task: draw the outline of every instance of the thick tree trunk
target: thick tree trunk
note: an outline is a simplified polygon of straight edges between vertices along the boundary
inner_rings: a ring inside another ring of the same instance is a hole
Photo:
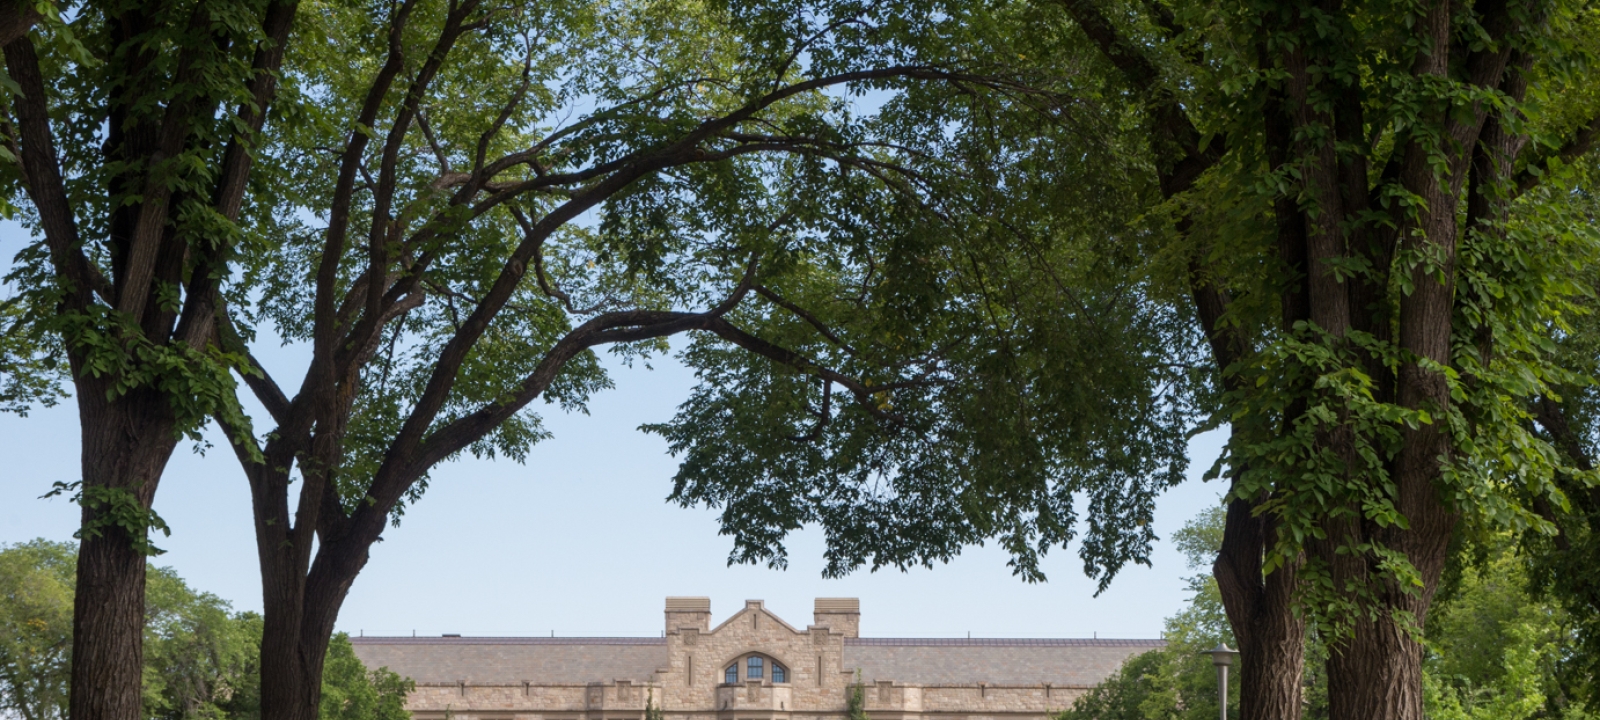
[[[99,536],[87,536],[82,539],[78,558],[69,707],[70,717],[91,720],[139,720],[141,716],[142,629],[144,622],[145,555],[135,550],[124,533],[111,531]]]
[[[128,528],[106,522],[113,509],[104,496],[111,491],[149,510],[162,472],[177,441],[169,408],[156,394],[140,390],[109,403],[101,401],[107,391],[96,382],[78,383],[82,438],[82,534],[77,569],[69,712],[73,720],[141,720],[142,648],[145,607],[146,562],[144,528]]]
[[[0,0],[0,45],[4,45],[24,36],[41,17],[35,9],[34,0]]]
[[[1330,720],[1423,720],[1421,669],[1422,647],[1398,624],[1387,618],[1359,623],[1353,638],[1332,648],[1328,667]]]
[[[1429,412],[1434,421],[1401,428],[1401,443],[1391,469],[1395,509],[1405,518],[1406,527],[1365,525],[1363,538],[1378,548],[1402,553],[1422,584],[1414,588],[1399,578],[1368,574],[1377,597],[1348,640],[1332,650],[1339,660],[1329,663],[1330,715],[1332,720],[1423,720],[1421,663],[1424,649],[1417,639],[1448,557],[1448,544],[1458,516],[1439,495],[1442,472],[1452,450],[1445,426],[1452,400],[1445,375],[1416,361],[1408,361],[1398,368],[1396,402],[1404,408]],[[1466,162],[1460,162],[1442,179],[1429,146],[1415,142],[1405,149],[1400,166],[1400,181],[1422,200],[1421,209],[1401,237],[1404,250],[1418,257],[1436,258],[1437,267],[1422,262],[1408,270],[1412,289],[1399,303],[1398,345],[1406,353],[1439,366],[1450,366],[1458,232],[1456,213],[1466,174]],[[1423,20],[1439,43],[1434,54],[1418,59],[1416,73],[1442,75],[1449,21],[1448,4],[1435,2]],[[1446,131],[1475,142],[1481,127],[1460,127],[1446,122]],[[1366,563],[1378,562],[1368,554]]]
[[[1289,565],[1264,576],[1262,572],[1264,552],[1274,540],[1269,518],[1253,516],[1253,506],[1248,500],[1236,499],[1229,503],[1222,547],[1213,569],[1240,653],[1240,720],[1297,720],[1302,712],[1302,677],[1306,631],[1305,620],[1292,610],[1297,568]]]
[[[1439,513],[1422,523],[1445,532],[1428,531],[1391,543],[1389,547],[1401,547],[1421,574],[1425,586],[1409,593],[1390,587],[1381,595],[1378,612],[1356,624],[1352,637],[1332,648],[1328,667],[1330,720],[1423,720],[1422,671],[1424,649],[1410,623],[1420,627],[1424,623],[1445,564],[1451,519],[1441,508]],[[1397,619],[1392,611],[1398,611],[1413,620]]]
[[[1287,564],[1268,574],[1263,572],[1266,551],[1276,542],[1275,520],[1270,514],[1257,517],[1254,512],[1257,499],[1235,498],[1229,502],[1223,542],[1213,571],[1240,654],[1240,717],[1244,720],[1298,720],[1303,706],[1303,676],[1306,623],[1293,607],[1299,564]],[[1293,199],[1281,198],[1275,204],[1279,257],[1284,266],[1303,273],[1308,264],[1308,222]],[[1292,127],[1280,94],[1269,94],[1265,108],[1268,160],[1274,168],[1287,163],[1293,138]],[[1219,368],[1226,368],[1246,358],[1249,343],[1236,335],[1229,344],[1220,342],[1222,308],[1208,309],[1197,294],[1197,311],[1211,341],[1213,356]],[[1285,288],[1281,300],[1282,324],[1287,327],[1312,318],[1312,294],[1307,283],[1296,283]],[[1239,390],[1237,378],[1223,378],[1230,390]]]
[[[321,695],[321,681],[325,656],[331,633],[308,631],[297,603],[289,603],[281,607],[268,609],[264,616],[264,630],[261,663],[261,720],[318,720]]]
[[[1437,458],[1447,451],[1442,432],[1434,426],[1425,425],[1409,432],[1395,472],[1399,493],[1396,505],[1408,520],[1409,528],[1374,529],[1367,537],[1380,546],[1402,552],[1417,573],[1422,587],[1404,587],[1389,578],[1380,579],[1375,606],[1356,623],[1350,638],[1332,647],[1328,667],[1330,720],[1423,720],[1422,677],[1423,647],[1418,638],[1448,559],[1448,545],[1457,517],[1439,498],[1437,484],[1439,469]],[[1403,403],[1409,392],[1401,391]]]
[[[342,532],[319,533],[315,555],[308,551],[310,532],[282,532],[288,523],[269,522],[277,513],[257,513],[258,551],[262,569],[264,630],[260,676],[262,720],[318,720],[325,658],[339,612],[351,586],[369,559],[368,551],[382,527],[384,516],[378,516],[378,526],[351,538],[350,526],[341,526]],[[298,529],[317,524],[319,513],[315,502],[302,497]],[[276,491],[286,487],[286,476],[269,483],[256,483],[257,492],[268,489],[268,502],[283,499]],[[313,492],[320,478],[311,478],[301,492]],[[321,513],[337,509],[322,506]]]
[[[360,568],[365,565],[366,553],[364,544],[356,564],[337,557],[343,554],[337,547],[331,553],[321,549],[310,576],[284,578],[278,586],[276,603],[265,606],[261,672],[261,720],[317,720],[319,716],[324,662],[338,613]]]

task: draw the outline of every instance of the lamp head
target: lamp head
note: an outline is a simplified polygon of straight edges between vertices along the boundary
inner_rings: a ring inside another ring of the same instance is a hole
[[[1214,666],[1221,667],[1230,666],[1233,662],[1234,656],[1238,655],[1238,651],[1227,647],[1225,643],[1220,643],[1215,648],[1199,653],[1203,655],[1209,655],[1212,659]]]

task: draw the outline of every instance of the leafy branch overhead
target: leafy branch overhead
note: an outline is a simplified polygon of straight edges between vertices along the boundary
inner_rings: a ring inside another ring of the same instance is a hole
[[[1113,109],[1064,101],[988,49],[952,58],[949,43],[998,48],[997,19],[981,8],[883,3],[554,2],[532,6],[488,0],[406,0],[390,4],[233,0],[76,5],[4,47],[8,77],[0,139],[16,161],[0,169],[5,196],[38,235],[11,273],[32,323],[60,343],[85,423],[85,501],[84,547],[106,597],[80,597],[90,612],[131,614],[139,596],[131,550],[142,550],[160,473],[179,438],[219,424],[250,482],[266,600],[263,666],[266,715],[285,718],[315,711],[295,685],[317,673],[339,604],[386,527],[425,492],[432,467],[464,452],[521,459],[544,434],[534,400],[578,410],[609,381],[595,350],[608,346],[627,360],[666,350],[669,336],[694,333],[688,352],[714,383],[728,352],[777,379],[801,421],[737,428],[760,457],[846,448],[794,469],[834,477],[796,514],[775,505],[776,528],[812,518],[829,526],[839,546],[838,566],[930,562],[953,552],[906,513],[914,497],[962,470],[981,470],[938,510],[968,537],[1002,536],[1028,577],[1038,577],[1037,550],[1075,536],[1074,493],[1090,496],[1087,561],[1105,576],[1148,553],[1151,497],[1179,476],[1187,369],[1153,361],[1145,330],[1183,337],[1181,318],[1145,303],[1140,284],[1113,280],[1134,251],[1066,257],[1051,240],[1061,230],[1027,215],[986,215],[1003,192],[1046,199],[1054,185],[996,174],[1009,160],[974,131],[941,145],[942,119],[902,105],[953,103],[974,115],[1081,114],[1084,130],[1114,126]],[[862,543],[864,515],[827,510],[838,497],[875,497],[914,542],[881,549]],[[1125,386],[1086,393],[1068,414],[1041,409],[1074,391],[1062,372],[1108,372]],[[987,499],[1019,475],[1033,514],[1004,514]],[[722,502],[716,476],[684,477],[680,500]],[[72,713],[120,718],[119,695],[82,695]],[[1029,251],[1019,258],[944,242],[962,232]],[[292,377],[264,346],[287,341],[309,356]],[[740,529],[738,553],[781,558],[781,546]],[[752,487],[806,481],[745,464]],[[742,380],[724,388],[759,408],[768,389]],[[859,113],[860,98],[899,98],[882,113]],[[1083,342],[1085,350],[1057,357],[1039,351]],[[1028,289],[1025,275],[1051,278],[1046,290]],[[1030,424],[1057,436],[1039,445]]]

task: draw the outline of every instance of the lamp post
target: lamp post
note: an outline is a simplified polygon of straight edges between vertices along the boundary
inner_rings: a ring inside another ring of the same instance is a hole
[[[1238,651],[1227,647],[1225,643],[1220,643],[1217,647],[1199,654],[1211,656],[1214,665],[1217,669],[1219,687],[1218,691],[1220,720],[1228,720],[1227,702],[1228,676],[1228,669]]]

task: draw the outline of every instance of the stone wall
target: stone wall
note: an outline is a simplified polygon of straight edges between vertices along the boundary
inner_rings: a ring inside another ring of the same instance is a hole
[[[859,635],[859,607],[854,599],[818,598],[814,623],[803,629],[793,627],[754,600],[715,628],[710,627],[709,601],[704,598],[668,598],[664,638],[654,651],[663,659],[654,672],[639,668],[637,678],[584,683],[516,683],[468,680],[420,682],[407,703],[416,720],[580,720],[643,720],[647,698],[662,708],[667,720],[843,720],[857,672],[844,664],[846,639]],[[905,683],[892,679],[869,678],[863,687],[866,710],[873,720],[1044,720],[1075,702],[1092,684]],[[1064,648],[1058,667],[1078,667],[1085,656],[1106,656],[1106,647],[1099,645],[1076,652]],[[972,667],[975,649],[951,648],[953,661],[931,668],[953,674],[951,667]],[[758,653],[766,670],[762,679],[746,678],[746,658]],[[461,654],[431,656],[417,668],[444,667]],[[1147,641],[1109,659],[1109,673],[1125,657],[1152,643]],[[787,669],[786,683],[773,683],[771,669],[773,661]],[[939,663],[937,652],[920,648],[916,663]],[[738,683],[725,683],[725,668],[739,662]],[[364,639],[357,644],[358,655],[363,645],[382,645],[382,639]],[[1017,643],[1080,643],[1089,642],[1048,640]],[[854,643],[899,643],[874,638]],[[906,641],[910,643],[958,643],[962,641]],[[986,652],[1020,653],[1000,647]],[[1012,655],[987,656],[1004,660]]]

